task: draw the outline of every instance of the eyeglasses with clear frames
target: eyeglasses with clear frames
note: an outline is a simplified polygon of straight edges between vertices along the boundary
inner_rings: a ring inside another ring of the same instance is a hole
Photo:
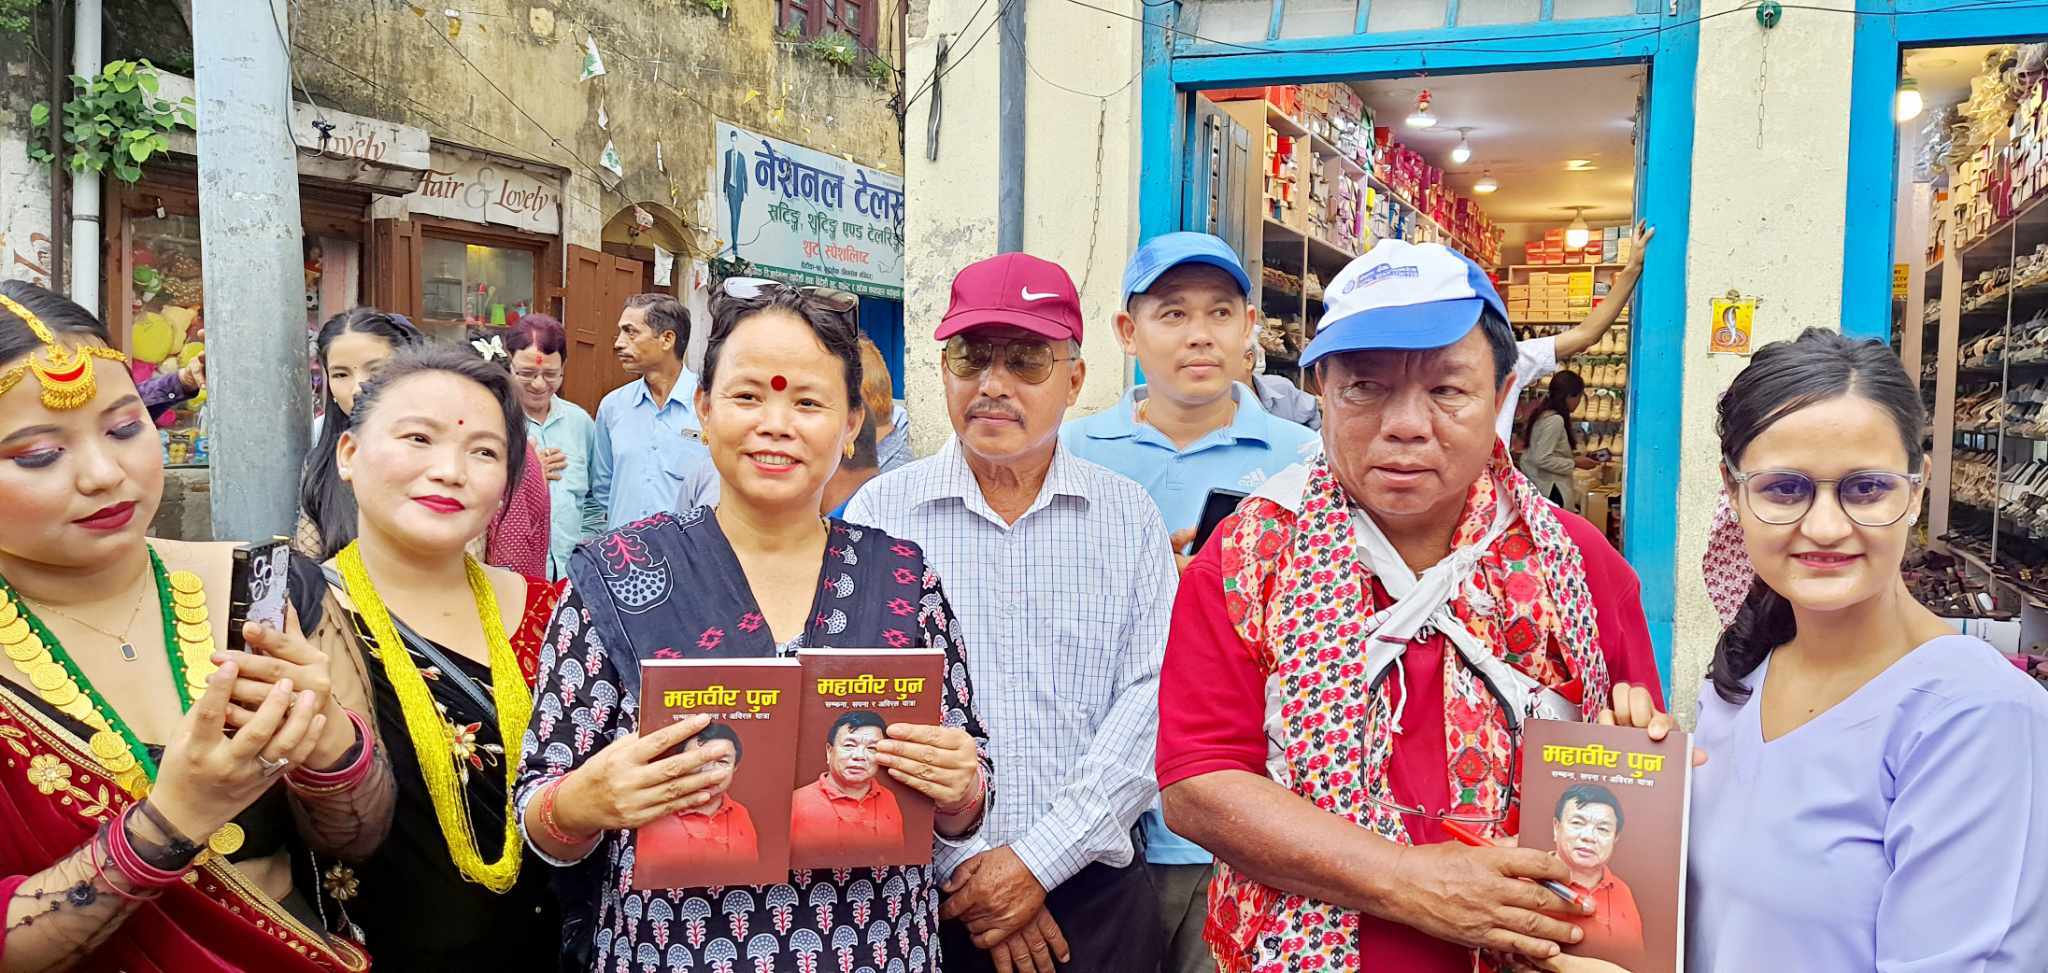
[[[1815,478],[1796,470],[1770,469],[1747,472],[1734,471],[1731,466],[1729,474],[1740,492],[1744,505],[1760,522],[1781,527],[1799,522],[1810,510],[1822,485],[1829,486],[1842,513],[1856,525],[1874,528],[1889,527],[1899,522],[1910,510],[1918,487],[1924,483],[1925,474],[1875,470],[1854,471],[1837,478]]]

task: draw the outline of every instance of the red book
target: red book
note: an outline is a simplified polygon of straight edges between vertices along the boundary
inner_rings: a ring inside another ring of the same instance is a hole
[[[732,748],[734,765],[729,785],[713,802],[673,814],[638,828],[631,888],[656,889],[775,884],[788,880],[789,864],[790,779],[799,716],[800,666],[795,659],[727,659],[719,660],[649,660],[642,663],[640,731],[644,734],[692,715],[710,714],[714,722],[680,746],[684,750],[720,743]]]
[[[791,867],[796,869],[928,864],[933,853],[934,802],[888,774],[875,759],[876,747],[892,724],[938,725],[942,720],[943,651],[938,649],[802,649],[801,714],[795,760],[795,790],[791,798]]]
[[[1660,743],[1652,743],[1643,729],[1531,719],[1524,734],[1519,846],[1556,853],[1573,872],[1572,888],[1596,906],[1593,915],[1558,915],[1585,931],[1582,942],[1564,947],[1566,953],[1607,961],[1633,973],[1679,973],[1683,968],[1684,901],[1692,754],[1689,735],[1675,730]]]

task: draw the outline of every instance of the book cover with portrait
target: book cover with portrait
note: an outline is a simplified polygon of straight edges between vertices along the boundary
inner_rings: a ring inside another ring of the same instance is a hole
[[[929,798],[893,778],[876,760],[877,747],[894,723],[937,725],[942,719],[943,650],[904,649],[802,649],[802,706],[796,757],[795,789],[791,797],[791,864],[794,869],[927,864],[932,859],[935,806]]]
[[[1564,947],[1568,954],[1604,961],[1627,973],[1679,973],[1682,969],[1689,804],[1692,766],[1690,735],[1676,730],[1655,744],[1642,729],[1530,719],[1524,732],[1519,845],[1555,853],[1572,872],[1571,886],[1596,906],[1592,916],[1560,916],[1585,930],[1582,942]]]
[[[665,889],[736,885],[778,884],[787,880],[789,865],[790,777],[799,722],[800,664],[793,659],[654,660],[643,661],[639,729],[643,735],[673,722],[703,713],[713,720],[702,732],[680,744],[677,753],[714,745],[726,751],[716,759],[732,761],[730,781],[707,802],[666,816],[637,829],[632,876],[633,889]]]

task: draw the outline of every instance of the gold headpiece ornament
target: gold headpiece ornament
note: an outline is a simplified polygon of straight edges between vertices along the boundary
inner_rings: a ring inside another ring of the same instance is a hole
[[[32,373],[42,387],[41,400],[51,410],[71,410],[87,404],[96,396],[96,376],[93,359],[100,358],[127,364],[129,358],[117,349],[89,343],[70,348],[61,344],[35,314],[13,299],[0,294],[0,306],[20,318],[45,347],[40,352],[31,352],[26,361],[0,374],[0,395],[4,395],[20,382],[24,373]]]

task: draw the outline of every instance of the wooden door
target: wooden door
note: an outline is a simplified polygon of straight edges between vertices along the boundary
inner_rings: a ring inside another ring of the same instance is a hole
[[[627,299],[640,291],[644,265],[637,261],[573,245],[567,248],[568,262],[564,304],[568,349],[562,397],[594,413],[605,394],[631,380],[612,351],[619,314]]]
[[[423,299],[420,273],[422,240],[417,223],[408,220],[380,219],[374,221],[371,243],[371,305],[385,311],[404,315],[415,322],[420,321]]]

